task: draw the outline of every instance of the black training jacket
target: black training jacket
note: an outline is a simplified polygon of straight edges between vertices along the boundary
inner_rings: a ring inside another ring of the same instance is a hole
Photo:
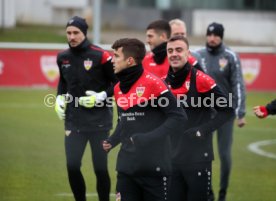
[[[72,47],[58,54],[57,61],[60,73],[60,78],[57,93],[58,95],[65,94],[69,94],[69,102],[66,107],[65,129],[68,130],[85,131],[110,130],[112,126],[112,107],[102,106],[90,108],[86,108],[78,104],[78,98],[86,95],[84,91],[91,90],[98,92],[105,91],[109,97],[113,95],[113,87],[117,80],[117,79],[113,72],[113,67],[110,54],[106,51],[92,44],[86,39],[78,46],[73,48]]]
[[[173,157],[173,164],[181,164],[190,165],[195,163],[212,161],[214,157],[212,142],[212,132],[218,128],[232,117],[234,117],[234,110],[229,102],[229,98],[221,91],[212,78],[201,71],[191,67],[188,62],[181,70],[174,74],[171,68],[170,68],[168,76],[166,80],[173,94],[180,100],[180,104],[184,107],[188,117],[188,121],[184,130],[179,130],[177,135],[172,135]],[[224,100],[225,104],[218,105],[218,100]],[[197,131],[200,131],[200,135],[197,135]]]
[[[133,84],[127,93],[123,93],[120,88],[120,84],[117,84],[114,89],[114,94],[118,109],[118,113],[119,117],[118,124],[114,133],[108,140],[112,145],[113,147],[120,143],[121,143],[121,148],[118,155],[116,170],[119,172],[130,175],[154,176],[169,175],[171,174],[171,148],[170,135],[174,134],[184,126],[186,122],[186,114],[182,107],[177,107],[177,103],[175,98],[161,79],[154,75],[146,71],[144,71],[137,81]],[[129,139],[132,138],[133,142]]]
[[[274,100],[270,103],[266,105],[266,106],[268,113],[269,114],[271,115],[275,115],[276,113],[276,99]]]

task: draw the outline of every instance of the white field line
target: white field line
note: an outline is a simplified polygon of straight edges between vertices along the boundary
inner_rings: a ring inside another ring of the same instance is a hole
[[[270,140],[260,141],[249,144],[247,148],[252,152],[257,154],[263,156],[270,158],[276,159],[276,153],[273,153],[267,152],[261,149],[262,146],[266,146],[274,144],[276,144],[276,139],[274,139]]]
[[[73,197],[73,194],[71,193],[58,193],[56,194],[55,195],[55,196],[68,197]],[[86,197],[96,197],[99,195],[96,193],[86,193]],[[115,194],[113,193],[110,194],[111,197],[115,197]]]

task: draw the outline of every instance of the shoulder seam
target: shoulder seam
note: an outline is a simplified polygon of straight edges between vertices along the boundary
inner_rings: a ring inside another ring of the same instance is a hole
[[[107,51],[99,47],[93,46],[95,45],[90,45],[90,48],[94,50],[97,50],[101,52],[104,52]]]
[[[227,49],[225,49],[225,51],[232,55],[235,61],[237,61],[237,58],[236,53],[231,50]]]

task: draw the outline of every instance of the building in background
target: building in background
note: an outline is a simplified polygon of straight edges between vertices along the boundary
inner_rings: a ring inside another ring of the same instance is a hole
[[[183,0],[156,0],[152,1],[144,0],[101,0],[102,7],[101,22],[102,26],[112,28],[122,28],[138,30],[144,30],[148,23],[157,19],[164,19],[181,18],[186,22],[189,35],[200,36],[205,35],[205,28],[210,22],[215,21],[222,23],[227,30],[227,38],[230,40],[236,40],[257,45],[262,44],[271,46],[276,45],[276,0],[213,0],[205,1]],[[0,24],[2,28],[15,26],[18,23],[25,23],[63,25],[70,16],[76,15],[80,15],[86,18],[91,25],[93,21],[92,7],[94,0],[5,0],[0,0]]]
[[[206,30],[207,25],[214,21],[222,23],[227,31],[225,37],[229,40],[255,45],[250,47],[231,47],[236,51],[240,53],[244,77],[246,84],[248,90],[276,90],[276,82],[270,82],[274,79],[276,62],[276,0],[210,0],[207,5],[206,1],[183,0],[155,0],[153,1],[143,0],[36,0],[0,0],[0,29],[8,28],[16,26],[16,23],[25,24],[34,24],[57,25],[64,26],[64,24],[70,16],[79,15],[86,18],[92,28],[93,16],[93,3],[96,1],[101,1],[101,17],[102,27],[106,27],[118,29],[125,28],[121,31],[113,31],[101,32],[103,36],[108,32],[108,38],[115,37],[136,37],[135,33],[140,33],[144,38],[145,29],[150,21],[163,18],[169,20],[173,18],[180,18],[186,22],[190,32],[188,36],[200,36],[194,38],[205,38]],[[58,77],[58,69],[56,65],[55,58],[58,51],[67,47],[67,44],[51,44],[51,46],[44,44],[29,44],[25,43],[21,44],[12,44],[0,43],[0,86],[24,87],[35,86],[56,86]],[[127,32],[124,29],[130,29],[133,31]],[[270,47],[260,47],[260,44]],[[104,48],[108,49],[108,45]],[[21,66],[18,68],[19,62]]]
[[[0,28],[2,29],[7,28],[14,27],[16,23],[16,13],[15,0],[0,0]]]
[[[227,30],[227,39],[234,40],[253,44],[276,45],[276,0],[213,0],[205,1],[183,0],[157,0],[153,1],[141,0],[134,0],[130,1],[124,0],[105,0],[103,11],[105,14],[103,18],[103,25],[113,28],[117,26],[122,27],[126,27],[136,29],[144,29],[149,21],[152,21],[161,18],[169,20],[175,18],[180,18],[186,22],[188,33],[189,35],[200,36],[205,35],[206,28],[212,21],[217,21],[223,24]]]
[[[144,0],[133,0],[129,1],[125,0],[104,0],[105,4],[110,4],[122,6],[127,7],[138,7],[161,8],[170,8],[177,9],[181,8],[190,9],[219,9],[242,10],[246,10],[267,11],[275,11],[276,9],[276,2],[273,0],[213,0],[205,1],[183,0],[156,0],[152,1]]]

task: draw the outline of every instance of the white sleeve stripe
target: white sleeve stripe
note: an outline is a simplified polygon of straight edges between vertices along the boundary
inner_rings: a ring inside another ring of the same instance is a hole
[[[169,91],[167,88],[166,90],[165,90],[160,93],[161,95]]]
[[[216,83],[212,85],[211,88],[212,90],[216,85]]]
[[[238,98],[237,103],[236,112],[236,116],[238,116],[238,113],[240,109],[241,105],[241,92],[240,83],[238,83],[237,86],[237,100]]]
[[[237,105],[235,111],[237,118],[239,113],[239,112],[241,108],[242,96],[241,87],[241,83],[237,83]],[[235,67],[236,65],[237,70],[240,70],[237,68],[240,68],[240,64],[239,66],[237,55],[232,51],[228,49],[226,49],[226,53],[227,52],[233,56],[235,63]],[[240,80],[236,80],[239,82],[240,82]]]
[[[236,63],[237,59],[236,54],[232,51],[228,49],[225,49],[225,51],[231,54],[234,58],[234,59]]]

